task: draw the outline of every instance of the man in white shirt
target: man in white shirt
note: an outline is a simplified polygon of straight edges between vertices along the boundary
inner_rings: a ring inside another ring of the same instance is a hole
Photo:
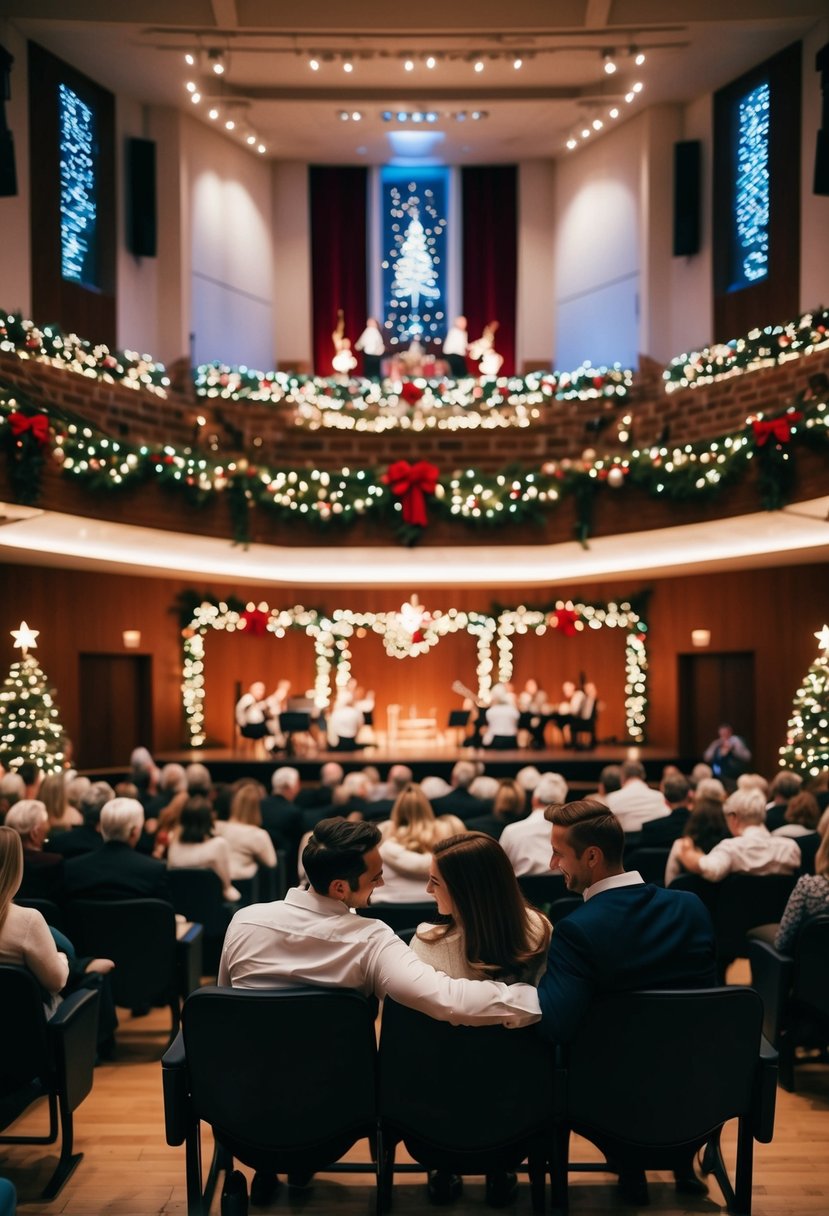
[[[284,900],[244,908],[234,917],[227,932],[219,970],[218,984],[244,988],[268,988],[306,983],[348,987],[380,997],[388,994],[400,1003],[454,1024],[523,1026],[539,1020],[537,991],[530,985],[451,979],[422,962],[384,922],[352,915],[354,909],[367,906],[374,890],[383,885],[380,832],[372,823],[326,819],[317,824],[301,858],[312,887],[307,891],[291,889]]]
[[[541,776],[533,791],[530,816],[516,823],[508,824],[504,829],[499,841],[507,855],[516,875],[547,873],[550,868],[550,828],[545,816],[546,807],[566,803],[568,791],[566,781],[560,774],[549,772]]]
[[[353,751],[358,749],[357,736],[364,723],[363,713],[354,705],[352,693],[344,690],[340,695],[333,710],[328,717],[327,727],[329,743],[334,750],[345,751]]]
[[[659,818],[667,816],[670,812],[660,791],[650,788],[645,781],[645,769],[639,762],[627,761],[621,767],[622,788],[607,794],[604,800],[606,806],[617,816],[626,834],[638,832],[644,823]]]
[[[383,339],[378,320],[372,317],[367,319],[365,329],[357,340],[354,349],[363,353],[364,371],[365,378],[379,381],[381,373],[381,359],[385,351]]]
[[[468,347],[467,318],[461,315],[457,317],[448,331],[443,343],[443,353],[448,363],[451,375],[458,381],[469,376],[466,358]]]
[[[765,826],[765,798],[761,791],[753,789],[739,789],[725,801],[723,809],[732,836],[714,847],[709,854],[701,853],[687,836],[677,845],[679,861],[687,871],[698,874],[712,882],[720,882],[730,874],[748,874],[759,876],[777,874],[793,874],[801,865],[801,852],[795,840],[771,834]]]

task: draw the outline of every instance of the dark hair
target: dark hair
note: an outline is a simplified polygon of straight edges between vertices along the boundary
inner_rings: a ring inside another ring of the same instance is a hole
[[[707,853],[722,841],[729,838],[731,834],[725,819],[722,802],[717,799],[703,797],[695,806],[685,826],[684,835],[688,836],[702,852]]]
[[[590,798],[548,808],[544,817],[554,825],[567,829],[568,840],[579,858],[587,847],[595,847],[601,850],[606,862],[609,866],[621,865],[624,847],[624,832],[618,819],[605,804],[596,799]]]
[[[771,783],[769,793],[774,797],[778,796],[783,799],[787,800],[799,793],[802,787],[802,778],[797,774],[788,770],[783,770],[776,774]]]
[[[675,804],[684,802],[687,798],[690,791],[690,786],[688,781],[682,774],[667,776],[663,782],[663,795],[666,801],[670,804]]]
[[[36,778],[38,773],[38,766],[32,761],[25,761],[17,767],[17,771],[27,786],[32,785]]]
[[[508,823],[526,818],[527,802],[525,792],[514,779],[502,779],[499,783],[494,799],[492,812],[495,817]]]
[[[364,856],[379,844],[382,835],[374,823],[367,822],[354,822],[341,817],[324,819],[317,823],[302,854],[302,863],[313,890],[322,895],[327,895],[332,881],[346,880],[351,890],[356,890],[360,877],[366,869]]]
[[[534,925],[528,915],[528,908],[506,853],[494,839],[483,833],[466,831],[439,842],[434,847],[434,860],[457,912],[457,920],[425,931],[424,940],[439,940],[456,925],[462,931],[466,958],[470,966],[480,977],[513,982],[546,955],[552,930],[545,918],[541,917],[542,931],[538,937],[533,933]]]
[[[201,843],[213,835],[212,809],[209,800],[202,796],[195,796],[187,799],[181,811],[179,822],[179,843]]]
[[[621,767],[621,777],[624,782],[632,778],[643,780],[646,778],[646,772],[644,767],[639,761],[625,761]]]
[[[621,788],[621,767],[617,765],[607,765],[600,771],[599,781],[606,793],[613,792]]]

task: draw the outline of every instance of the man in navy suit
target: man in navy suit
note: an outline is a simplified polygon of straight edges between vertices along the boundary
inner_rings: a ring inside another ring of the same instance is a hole
[[[547,970],[537,989],[542,1012],[541,1033],[553,1041],[566,1042],[574,1037],[584,1014],[594,998],[603,994],[657,988],[699,988],[716,986],[714,935],[709,913],[697,896],[689,892],[667,890],[644,883],[638,872],[625,872],[622,863],[624,832],[618,820],[606,806],[593,798],[547,808],[545,816],[551,824],[551,870],[561,873],[569,891],[584,895],[584,904],[557,924],[550,946]],[[626,1198],[647,1203],[647,1188],[642,1170],[627,1169],[620,1159],[620,1187]],[[682,1162],[676,1170],[677,1190],[698,1194],[706,1188],[694,1175],[690,1162]],[[612,1145],[601,1145],[604,1151],[612,1153]]]

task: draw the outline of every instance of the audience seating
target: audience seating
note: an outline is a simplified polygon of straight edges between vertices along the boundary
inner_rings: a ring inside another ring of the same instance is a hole
[[[169,1006],[172,1017],[171,1040],[179,1030],[181,1001],[199,985],[202,968],[202,925],[190,925],[185,935],[177,941],[175,913],[171,905],[155,898],[112,901],[77,900],[67,906],[70,936],[78,954],[113,959],[116,965],[110,977],[114,1002],[119,1006],[131,1009],[149,1006]]]
[[[553,901],[549,906],[546,913],[548,918],[554,926],[561,920],[565,918],[583,904],[583,897],[580,895],[567,895]]]
[[[48,925],[60,931],[64,931],[64,919],[60,907],[51,900],[39,898],[25,898],[16,896],[13,902],[19,906],[35,909],[42,914]]]
[[[690,991],[651,991],[614,995],[596,1002],[589,1010],[574,1042],[559,1050],[554,1095],[557,1127],[553,1142],[552,1177],[556,1204],[567,1207],[567,1169],[592,1168],[569,1165],[570,1131],[582,1134],[631,1168],[672,1168],[678,1151],[688,1160],[692,1152],[707,1144],[702,1168],[715,1175],[731,1212],[751,1213],[753,1139],[766,1144],[772,1140],[776,1093],[777,1055],[762,1038],[762,1003],[752,988],[735,987]],[[720,1150],[721,1127],[733,1117],[739,1119],[735,1187],[731,1185]]]
[[[717,885],[718,890],[714,912],[714,920],[718,965],[723,979],[727,966],[736,958],[749,958],[748,931],[756,926],[780,921],[796,881],[795,876],[779,875],[756,876],[739,874],[729,876]]]
[[[783,954],[766,942],[751,940],[749,953],[753,986],[761,996],[764,1008],[763,1033],[780,1052],[780,1083],[787,1091],[794,1092],[795,1049],[799,1046],[819,1047],[825,1061],[829,1040],[829,916],[821,916],[805,922],[798,935],[791,955]]]
[[[517,881],[522,892],[529,903],[543,910],[554,901],[568,895],[564,879],[560,874],[551,872],[540,874],[530,874],[519,876]]]
[[[358,914],[364,917],[381,920],[392,928],[397,934],[405,930],[416,929],[419,924],[426,922],[435,922],[439,917],[436,903],[431,900],[427,902],[409,903],[392,903],[372,905],[358,909]]]
[[[215,871],[204,869],[182,869],[169,869],[168,876],[175,911],[183,915],[190,921],[203,926],[203,958],[204,974],[213,975],[217,973],[224,937],[235,907],[226,903],[223,898],[221,881]]]
[[[663,887],[666,867],[670,852],[670,848],[649,847],[635,849],[625,853],[625,870],[637,870],[645,882]]]
[[[297,987],[265,991],[234,990],[206,987],[192,994],[184,1005],[181,1032],[162,1060],[167,1144],[185,1146],[188,1216],[200,1216],[208,1211],[219,1172],[233,1170],[233,1157],[256,1170],[298,1172],[329,1170],[359,1139],[368,1138],[374,1159],[372,1165],[339,1165],[340,1170],[378,1173],[382,1154],[378,1136],[376,1100],[376,1051],[373,1003],[353,990]],[[200,1122],[212,1125],[216,1146],[206,1185],[202,1188]]]
[[[818,831],[795,838],[801,853],[801,865],[798,871],[798,876],[806,874],[814,875],[816,854],[822,838]]]
[[[54,1199],[83,1156],[73,1152],[73,1114],[92,1088],[96,1048],[99,994],[96,990],[81,989],[65,999],[50,1019],[45,1016],[42,991],[33,975],[26,968],[2,965],[0,969],[0,1006],[3,1012],[3,1035],[5,1046],[0,1063],[0,1129],[8,1128],[36,1099],[48,1096],[49,1130],[46,1136],[1,1136],[1,1144],[54,1144],[60,1137],[60,1153],[57,1165],[41,1196],[44,1201]]]
[[[513,1170],[528,1158],[534,1211],[543,1212],[547,1152],[551,1134],[552,1052],[531,1028],[511,1031],[499,1026],[474,1028],[453,1026],[404,1007],[387,997],[384,1003],[379,1054],[379,1098],[382,1140],[381,1201],[383,1210],[390,1210],[396,1145],[402,1141],[408,1151],[424,1168],[476,1174]]]

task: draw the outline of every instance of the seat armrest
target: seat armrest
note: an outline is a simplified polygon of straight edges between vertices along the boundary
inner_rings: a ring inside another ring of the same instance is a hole
[[[179,1032],[173,1042],[161,1058],[166,1141],[168,1145],[179,1146],[185,1141],[190,1114],[189,1091],[183,1035]]]
[[[778,1075],[778,1053],[765,1037],[761,1037],[760,1051],[754,1085],[752,1104],[752,1127],[754,1138],[760,1143],[770,1143],[773,1137]]]
[[[183,1000],[199,987],[203,966],[203,946],[204,930],[202,924],[192,923],[184,935],[176,940],[176,965],[179,994]]]
[[[749,957],[751,969],[752,985],[762,999],[764,1011],[763,1032],[772,1045],[778,1045],[786,1002],[790,992],[793,978],[793,959],[775,949],[771,944],[752,939],[749,943]]]
[[[96,989],[84,989],[71,994],[58,1008],[47,1024],[55,1061],[58,1089],[64,1094],[68,1111],[74,1111],[91,1091],[96,1057],[100,992]]]

